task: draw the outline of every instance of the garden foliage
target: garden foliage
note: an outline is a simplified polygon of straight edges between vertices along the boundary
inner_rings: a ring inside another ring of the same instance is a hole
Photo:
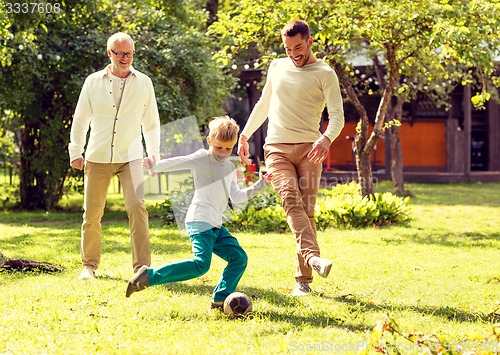
[[[409,197],[403,198],[389,192],[381,193],[375,193],[373,197],[361,197],[358,183],[352,182],[348,184],[339,184],[331,188],[320,189],[315,214],[315,218],[317,229],[322,230],[329,228],[361,228],[373,226],[382,226],[396,224],[404,224],[410,220]],[[230,219],[226,223],[226,227],[235,230],[284,233],[287,229],[286,217],[279,197],[272,187],[269,187],[251,200],[244,206],[232,206]],[[193,193],[192,180],[187,180],[180,189],[169,194],[169,199],[155,206],[150,214],[163,218],[168,224],[175,223],[175,217],[182,216],[186,211]]]

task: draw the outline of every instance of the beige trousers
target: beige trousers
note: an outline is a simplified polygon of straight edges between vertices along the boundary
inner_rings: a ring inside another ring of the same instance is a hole
[[[273,174],[272,184],[279,195],[286,215],[287,222],[296,239],[297,249],[297,264],[295,278],[296,282],[312,282],[312,268],[307,264],[310,257],[320,255],[320,251],[316,238],[316,228],[314,218],[314,210],[321,178],[322,164],[315,164],[310,161],[307,155],[312,148],[312,143],[287,144],[281,143],[279,144],[266,144],[265,149],[265,159],[268,172]]]
[[[144,204],[143,175],[142,160],[138,159],[128,163],[95,163],[86,161],[84,172],[84,209],[82,229],[81,248],[82,261],[83,265],[95,270],[99,266],[101,254],[101,220],[103,215],[108,190],[111,180],[114,175],[118,176],[123,192],[125,209],[128,215],[132,249],[132,265],[135,273],[143,264],[149,266],[151,261],[148,221],[148,214]]]

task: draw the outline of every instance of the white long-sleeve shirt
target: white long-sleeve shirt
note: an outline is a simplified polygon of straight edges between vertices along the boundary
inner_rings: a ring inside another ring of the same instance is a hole
[[[121,79],[110,75],[109,66],[104,69],[88,76],[83,85],[75,111],[71,129],[70,142],[68,148],[71,162],[84,154],[87,133],[90,126],[90,134],[85,153],[85,160],[97,163],[121,163],[143,158],[144,154],[141,133],[144,137],[148,156],[154,155],[159,158],[160,132],[160,120],[152,81],[149,77],[130,66],[131,73],[120,87],[123,92],[120,104],[116,103],[117,90],[120,86],[115,81]]]
[[[205,222],[210,224],[211,226],[219,228],[223,222],[223,215],[228,206],[228,197],[234,203],[238,205],[245,203],[251,198],[256,195],[266,187],[265,181],[261,178],[256,183],[249,187],[242,189],[238,186],[235,169],[235,165],[229,160],[222,162],[217,161],[211,153],[205,149],[201,149],[193,153],[185,156],[174,157],[161,160],[149,171],[154,172],[168,172],[184,170],[192,170],[195,188],[195,192],[187,213],[185,222]]]
[[[269,68],[266,81],[261,97],[256,104],[241,134],[248,138],[269,118],[266,144],[279,143],[299,143],[314,142],[321,136],[320,129],[320,124],[322,112],[326,104],[329,116],[329,124],[327,130],[323,133],[332,142],[340,133],[344,125],[343,101],[341,96],[339,83],[335,71],[322,60],[300,67],[296,67],[289,57],[272,60]]]

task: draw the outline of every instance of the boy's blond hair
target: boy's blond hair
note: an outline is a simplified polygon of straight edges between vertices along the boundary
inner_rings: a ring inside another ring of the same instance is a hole
[[[223,142],[236,142],[238,138],[239,126],[234,119],[230,118],[229,116],[225,115],[226,116],[214,117],[209,123],[209,135],[212,139],[216,139]]]

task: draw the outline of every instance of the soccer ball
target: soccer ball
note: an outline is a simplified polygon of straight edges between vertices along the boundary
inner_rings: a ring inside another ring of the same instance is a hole
[[[245,294],[241,292],[234,292],[228,296],[224,301],[223,310],[225,314],[231,316],[238,317],[246,315],[251,312],[253,308],[251,298]]]

